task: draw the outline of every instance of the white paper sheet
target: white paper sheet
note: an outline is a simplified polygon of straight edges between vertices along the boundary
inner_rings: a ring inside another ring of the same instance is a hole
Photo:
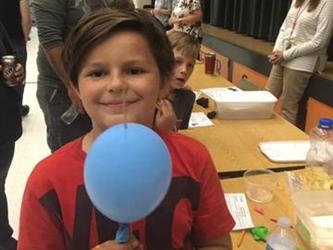
[[[249,209],[247,202],[246,197],[244,193],[226,193],[225,196],[226,202],[229,210],[236,224],[235,225],[233,229],[235,232],[235,230],[239,230],[246,229],[254,227],[254,226]]]
[[[214,125],[208,117],[202,112],[192,112],[191,115],[189,122],[189,128],[204,127],[208,126],[212,126]]]

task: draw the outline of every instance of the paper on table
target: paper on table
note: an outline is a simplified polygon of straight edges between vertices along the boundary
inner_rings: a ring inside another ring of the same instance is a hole
[[[208,126],[212,126],[214,125],[208,117],[202,112],[192,112],[190,117],[189,124],[189,128],[202,127]]]
[[[291,140],[289,141],[274,141],[260,142],[259,145],[260,150],[271,160],[275,162],[305,162],[306,156],[307,153],[310,147],[310,144],[308,140]]]
[[[254,227],[254,226],[249,209],[247,203],[246,197],[244,193],[226,193],[225,196],[226,202],[229,210],[236,224],[235,225],[233,229],[234,230],[239,230],[246,229]]]

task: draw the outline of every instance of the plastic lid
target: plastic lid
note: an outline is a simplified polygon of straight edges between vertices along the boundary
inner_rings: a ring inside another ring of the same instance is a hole
[[[332,129],[333,127],[333,120],[327,118],[323,118],[321,119],[320,120],[318,126],[319,128],[326,129]]]
[[[279,217],[277,221],[277,224],[281,227],[286,228],[290,226],[290,219],[287,217]]]

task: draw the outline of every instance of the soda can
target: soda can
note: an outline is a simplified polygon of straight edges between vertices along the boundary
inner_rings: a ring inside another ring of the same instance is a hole
[[[15,76],[15,69],[17,64],[17,60],[15,56],[11,55],[4,55],[6,56],[2,56],[1,62],[2,68],[2,74],[6,84],[11,87],[18,85],[18,83]]]

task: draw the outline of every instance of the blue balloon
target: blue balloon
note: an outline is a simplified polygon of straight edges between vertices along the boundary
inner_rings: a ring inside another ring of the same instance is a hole
[[[168,190],[170,184],[172,168],[171,165],[171,158],[167,147],[159,135],[149,128],[139,124],[133,123],[128,123],[126,128],[124,124],[119,124],[112,127],[103,132],[94,142],[86,158],[84,169],[84,181],[87,192],[91,200],[97,209],[107,217],[120,223],[130,223],[143,218],[149,214],[160,204]]]

